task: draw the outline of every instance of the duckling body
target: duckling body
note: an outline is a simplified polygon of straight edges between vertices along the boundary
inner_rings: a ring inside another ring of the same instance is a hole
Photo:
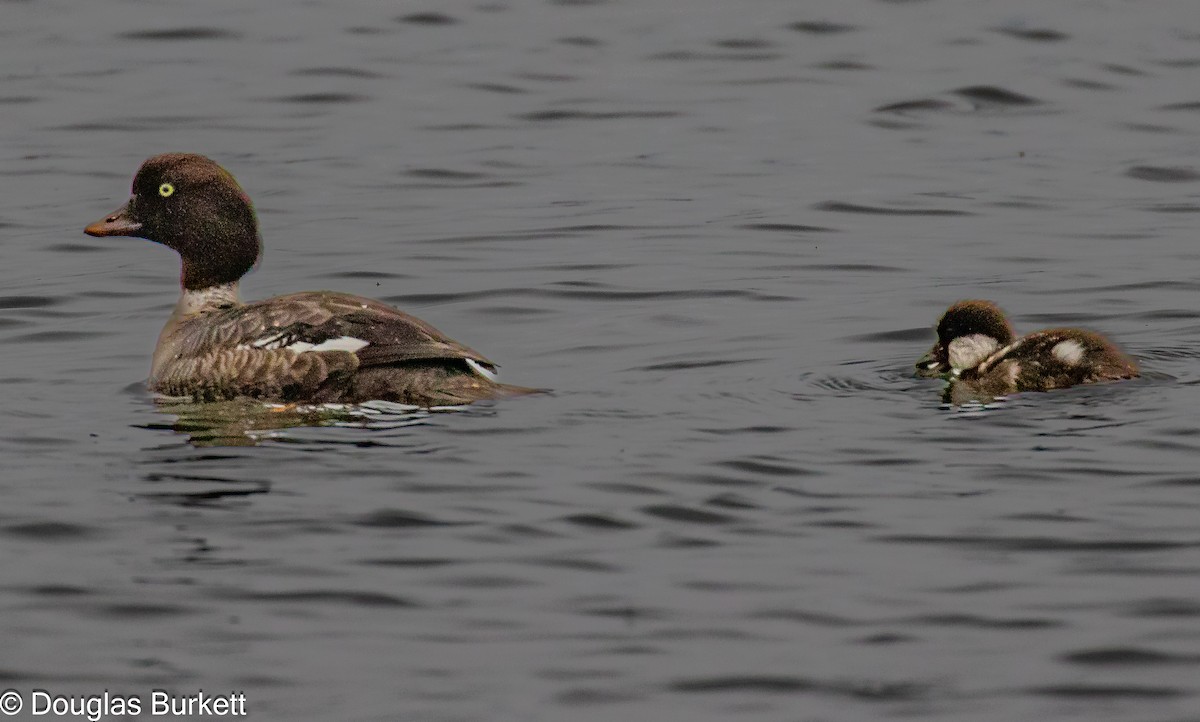
[[[1003,312],[992,301],[966,300],[952,305],[942,316],[937,327],[938,339],[931,349],[916,365],[917,374],[923,376],[944,376],[963,386],[953,397],[994,397],[1018,392],[1046,391],[1084,384],[1133,378],[1140,374],[1136,362],[1105,337],[1089,330],[1070,328],[1048,329],[1017,338]]]
[[[134,180],[132,197],[126,205],[85,229],[93,236],[131,235],[158,242],[177,250],[182,258],[181,297],[160,335],[153,357],[149,387],[158,394],[207,401],[249,397],[272,401],[314,403],[384,400],[421,406],[455,405],[534,391],[494,381],[495,365],[481,354],[453,340],[425,322],[377,300],[331,291],[303,292],[243,304],[239,297],[239,280],[258,260],[261,248],[255,215],[249,200],[232,175],[206,157],[190,154],[165,154],[146,160]]]

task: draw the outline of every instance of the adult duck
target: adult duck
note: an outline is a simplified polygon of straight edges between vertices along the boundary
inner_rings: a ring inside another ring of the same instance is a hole
[[[371,400],[383,400],[422,406],[456,405],[534,391],[496,382],[495,365],[483,355],[455,341],[423,321],[376,300],[332,291],[301,292],[249,303],[239,300],[239,281],[258,261],[262,246],[252,202],[232,175],[212,160],[197,154],[167,153],[145,160],[134,178],[130,201],[84,230],[91,236],[132,236],[157,242],[178,252],[182,262],[180,299],[158,338],[148,387],[162,395],[206,401],[248,397],[280,402],[315,403],[356,403]]]

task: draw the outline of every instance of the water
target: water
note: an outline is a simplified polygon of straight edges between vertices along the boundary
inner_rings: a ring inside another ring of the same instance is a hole
[[[68,695],[244,692],[252,718],[301,720],[940,719],[1195,720],[1200,704],[1200,533],[1196,527],[1200,330],[1197,269],[1200,11],[1193,2],[665,2],[452,2],[394,7],[368,2],[59,3],[1,3],[0,338],[3,351],[0,686]],[[390,409],[368,418],[274,415],[235,406],[196,411],[157,408],[142,387],[155,337],[177,295],[174,254],[141,240],[84,238],[81,228],[122,201],[143,158],[169,150],[207,153],[232,169],[259,205],[267,256],[243,287],[248,298],[321,287],[383,297],[500,362],[505,381],[553,388],[556,393],[432,415]],[[988,409],[946,410],[937,383],[907,376],[943,308],[964,296],[997,300],[1021,330],[1079,324],[1107,333],[1143,362],[1144,379],[1019,397]]]

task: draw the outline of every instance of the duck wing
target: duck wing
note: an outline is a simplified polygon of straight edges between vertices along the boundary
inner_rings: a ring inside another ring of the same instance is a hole
[[[495,366],[483,355],[447,337],[431,325],[380,302],[351,295],[326,292],[306,292],[233,307],[183,320],[170,345],[157,351],[150,386],[160,393],[213,399],[244,395],[259,398],[337,400],[361,373],[368,372],[368,378],[381,378],[371,370],[386,371],[389,366],[426,366],[430,372],[460,376],[490,375]]]
[[[355,355],[363,368],[421,361],[443,361],[468,360],[490,368],[496,366],[482,354],[450,338],[428,323],[373,299],[331,292],[308,292],[279,297],[239,308],[241,336],[236,345],[268,350],[287,349],[300,353],[346,351]]]

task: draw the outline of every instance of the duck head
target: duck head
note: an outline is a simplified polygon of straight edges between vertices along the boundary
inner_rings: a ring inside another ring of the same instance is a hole
[[[1014,341],[1015,335],[1010,324],[1001,309],[992,302],[984,300],[963,300],[952,305],[942,316],[937,325],[937,340],[931,349],[916,364],[916,375],[931,377],[960,373],[973,369],[998,350]]]
[[[231,174],[209,158],[196,154],[170,153],[155,156],[145,161],[135,176],[129,201],[110,214],[86,227],[84,232],[93,236],[132,236],[154,241],[175,250],[182,259],[181,286],[192,291],[235,282],[254,266],[262,251],[255,212],[249,198]]]

